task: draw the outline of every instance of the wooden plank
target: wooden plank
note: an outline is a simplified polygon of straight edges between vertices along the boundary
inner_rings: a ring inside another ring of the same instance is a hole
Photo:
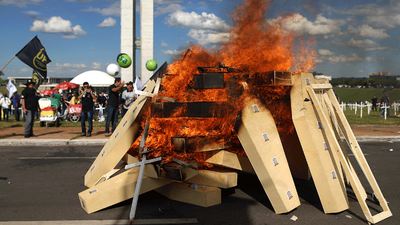
[[[358,191],[355,190],[356,195],[364,214],[369,222],[376,223],[393,215],[392,214],[375,178],[353,133],[347,120],[340,108],[333,90],[329,90],[328,95],[334,107],[335,112],[338,117],[338,121],[339,125],[345,136],[345,137],[349,144],[350,148],[362,170],[369,184],[373,190],[374,195],[376,196],[383,211],[373,216],[372,215],[365,201],[366,199],[366,194],[364,194],[365,190],[362,189],[358,186],[361,185],[356,174],[355,174],[350,166],[347,162],[346,158],[342,152],[337,153],[340,159],[345,171],[346,175],[350,181],[352,185],[353,189],[358,189]]]
[[[160,188],[156,189],[157,192],[172,200],[178,201],[195,205],[204,207],[208,207],[221,204],[221,191],[219,188],[213,187],[200,188],[196,189],[191,188],[188,184],[184,183],[171,183]]]
[[[78,194],[82,208],[89,214],[95,212],[113,205],[131,198],[133,197],[137,179],[138,175],[139,168],[132,168],[93,187],[87,189],[83,191]],[[171,181],[167,180],[144,177],[141,188],[140,194],[147,192],[171,183]]]
[[[229,168],[247,172],[251,173],[255,173],[255,172],[248,158],[244,156],[240,156],[234,153],[222,150],[205,161],[208,163]]]
[[[224,74],[220,73],[207,73],[205,74],[197,74],[193,76],[194,85],[194,89],[219,89],[224,88]]]
[[[85,175],[85,179],[84,184],[88,187],[93,186],[102,176],[110,171],[115,167],[125,154],[128,150],[139,134],[139,124],[134,123],[136,119],[147,100],[147,96],[139,96],[131,106],[127,112],[124,117],[120,122],[111,136]],[[145,90],[145,92],[151,92],[155,85],[155,81],[152,81]]]
[[[329,83],[323,83],[317,84],[313,83],[312,85],[311,83],[311,87],[315,90],[331,89],[332,87],[333,86]]]
[[[242,111],[241,124],[237,131],[239,139],[269,199],[274,209],[277,214],[289,212],[300,205],[300,201],[297,192],[282,145],[274,120],[269,110],[257,99],[248,99],[246,105]],[[253,109],[254,104],[258,107],[257,112]]]
[[[180,152],[199,152],[210,151],[221,150],[226,149],[231,147],[231,145],[225,143],[224,140],[217,136],[208,136],[204,137],[200,136],[196,137],[189,137],[173,136],[175,137],[171,137],[171,144],[175,146],[175,151]]]
[[[318,121],[310,99],[305,88],[307,84],[306,79],[307,77],[309,82],[313,81],[313,74],[301,73],[293,76],[293,85],[291,91],[291,97],[292,117],[298,137],[302,146],[312,177],[325,213],[335,213],[340,212],[349,208],[346,190],[340,182],[340,179],[333,179],[332,172],[337,173],[334,162],[329,151],[325,150],[324,143],[327,143],[324,138],[322,132],[318,124]]]
[[[199,170],[199,174],[191,178],[186,181],[188,183],[204,185],[212,187],[225,188],[231,188],[237,186],[237,184],[238,174],[235,172],[227,169],[219,168],[212,168],[214,169],[206,170]]]
[[[160,177],[164,179],[168,179],[178,181],[185,181],[197,175],[198,175],[199,171],[197,168],[197,160],[193,160],[188,163],[190,166],[185,167],[184,165],[181,165],[175,162],[172,162],[162,165],[162,169],[160,172]]]
[[[226,111],[222,106],[222,102],[156,102],[152,104],[152,111],[154,117],[163,118],[168,118],[172,117],[175,111],[180,108],[184,108],[182,115],[176,115],[173,117],[219,117],[225,115]]]

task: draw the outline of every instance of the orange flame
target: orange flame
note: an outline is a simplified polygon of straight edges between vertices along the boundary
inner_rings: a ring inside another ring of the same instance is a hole
[[[199,45],[194,45],[182,55],[180,59],[168,66],[168,73],[163,80],[160,95],[174,98],[179,102],[209,101],[222,102],[227,113],[224,117],[200,118],[177,117],[185,114],[184,108],[177,109],[171,118],[152,118],[150,122],[150,128],[148,137],[146,141],[146,146],[157,151],[152,152],[148,157],[164,156],[166,161],[170,161],[171,156],[185,161],[189,158],[195,158],[203,168],[209,168],[213,166],[204,162],[211,156],[216,152],[175,152],[170,137],[179,136],[186,137],[209,136],[221,136],[225,143],[232,143],[236,147],[228,150],[244,156],[245,154],[234,130],[235,120],[238,114],[246,103],[245,99],[249,97],[258,98],[267,104],[274,118],[280,132],[294,132],[290,109],[290,99],[288,99],[291,87],[273,86],[261,86],[266,82],[265,78],[255,75],[260,72],[277,71],[294,71],[292,72],[306,71],[313,68],[316,54],[312,47],[315,42],[313,39],[305,40],[294,33],[285,29],[281,19],[273,22],[267,21],[266,16],[271,1],[255,0],[244,0],[242,4],[232,13],[231,18],[235,25],[230,31],[230,40],[218,49],[213,51],[207,49]],[[225,81],[236,75],[248,74],[250,79],[248,83],[249,87],[241,96],[230,102],[225,89],[210,89],[194,90],[193,75],[197,73],[197,67],[209,67],[216,66],[218,62],[223,62],[226,66],[241,70],[244,73],[228,73],[223,76]],[[141,138],[140,136],[131,146],[130,153],[136,156]],[[147,116],[151,114],[148,110],[143,116]],[[145,119],[141,125],[144,127]]]

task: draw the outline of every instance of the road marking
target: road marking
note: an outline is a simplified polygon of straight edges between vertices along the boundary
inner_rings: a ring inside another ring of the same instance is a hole
[[[96,159],[96,157],[19,157],[16,159],[23,160],[31,160],[44,159],[48,160],[46,159]]]
[[[16,221],[0,222],[0,225],[116,225],[123,224],[125,225],[131,222],[128,220],[64,220],[62,221]],[[197,218],[177,218],[175,219],[137,219],[133,220],[132,224],[179,224],[198,223]]]

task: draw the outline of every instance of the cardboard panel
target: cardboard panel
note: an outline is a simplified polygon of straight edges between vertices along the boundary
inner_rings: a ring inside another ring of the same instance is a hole
[[[186,182],[188,183],[204,185],[213,187],[224,188],[229,188],[237,186],[237,181],[238,177],[237,173],[226,169],[221,169],[215,168],[217,169],[205,170],[199,170],[199,174],[194,177],[187,180]]]
[[[123,157],[136,138],[139,134],[139,126],[135,121],[140,112],[147,100],[147,96],[139,96],[135,102],[131,106],[127,112],[124,117],[120,122],[111,136],[93,163],[90,167],[85,176],[84,184],[88,187],[92,186],[105,174],[112,170],[118,163]],[[147,87],[144,91],[146,92],[150,92],[154,89],[155,81],[152,81]]]
[[[254,173],[256,173],[255,172],[248,158],[244,156],[240,156],[234,153],[222,150],[213,156],[206,160],[207,163],[211,163],[212,164],[229,168],[247,172]]]
[[[296,131],[299,138],[315,185],[322,205],[325,213],[335,213],[340,212],[349,208],[346,191],[340,179],[335,179],[332,175],[332,170],[336,174],[338,174],[334,161],[329,151],[325,149],[324,143],[328,144],[324,138],[322,132],[323,127],[318,122],[312,103],[305,89],[306,83],[305,77],[312,83],[313,79],[312,74],[301,73],[293,76],[293,84],[291,92],[292,116]]]
[[[83,191],[78,194],[82,208],[89,214],[95,212],[113,205],[126,200],[133,197],[135,189],[138,176],[139,168],[132,168],[95,186]],[[171,181],[167,180],[144,177],[141,187],[140,194],[147,192],[171,183]]]
[[[269,199],[274,209],[277,214],[289,212],[300,205],[300,201],[297,192],[282,145],[274,120],[269,110],[257,99],[248,99],[247,104],[242,111],[241,125],[237,131],[239,139]],[[257,106],[258,110],[254,110],[253,106]]]

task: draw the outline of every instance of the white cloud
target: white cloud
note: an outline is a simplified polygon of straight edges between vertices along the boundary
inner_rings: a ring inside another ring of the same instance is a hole
[[[187,35],[187,36],[192,38],[196,40],[200,45],[215,44],[220,44],[225,42],[229,40],[229,33],[215,32],[217,31],[207,30],[203,30],[191,29]]]
[[[116,25],[117,21],[114,19],[110,17],[106,18],[105,18],[103,22],[98,25],[100,27],[112,27]]]
[[[375,29],[370,26],[366,24],[362,24],[364,25],[361,25],[356,28],[351,25],[348,26],[348,32],[352,34],[366,38],[370,38],[381,39],[390,38],[390,36],[386,33],[386,29]]]
[[[85,35],[87,34],[82,28],[80,25],[76,25],[73,27],[71,22],[69,20],[65,20],[60,17],[52,17],[46,22],[47,21],[36,20],[34,21],[32,26],[30,27],[30,31],[36,32],[47,33],[55,34],[59,33],[63,34],[62,38],[76,38],[78,34],[79,35]]]
[[[177,3],[181,3],[184,1],[182,0],[154,0],[154,3],[155,5],[160,4],[170,4]]]
[[[183,51],[173,50],[161,50],[162,53],[168,55],[180,55],[182,52]]]
[[[93,62],[92,65],[92,69],[96,69],[97,70],[101,69],[101,65],[103,65],[99,62]]]
[[[25,11],[22,13],[32,16],[37,16],[41,14],[42,13],[40,13],[36,11]]]
[[[103,9],[91,7],[88,8],[83,10],[83,11],[90,12],[96,12],[102,14],[104,16],[120,16],[121,11],[120,2],[121,1],[117,1],[109,7],[107,8],[103,8]]]
[[[27,4],[37,4],[41,2],[43,2],[43,0],[0,0],[0,5],[13,5],[19,7],[26,7]]]
[[[399,28],[400,26],[400,15],[398,14],[394,15],[375,15],[367,16],[366,19],[366,23],[367,23],[375,27],[385,28],[388,29],[392,29]]]
[[[334,52],[329,51],[331,50],[325,49],[319,49],[318,52],[319,55],[325,56],[329,56],[334,55]]]
[[[78,63],[72,62],[74,63],[56,63],[55,67],[56,66],[58,68],[86,68],[87,66],[83,63]]]
[[[356,53],[352,53],[352,55],[350,56],[341,55],[339,56],[332,56],[327,59],[331,62],[358,62],[363,61],[363,59],[359,57]]]
[[[31,68],[22,68],[21,70],[20,68],[20,73],[24,73],[28,72],[32,70]]]
[[[351,38],[346,44],[345,42],[345,47],[350,48],[359,48],[364,49],[367,51],[376,51],[391,50],[395,50],[389,47],[385,47],[381,46],[377,43],[369,39],[360,40],[356,40],[353,38]]]
[[[200,30],[204,30],[206,29],[218,31],[226,31],[230,29],[230,26],[221,19],[214,14],[210,13],[202,12],[201,15],[194,12],[190,12],[177,11],[171,14],[166,19],[166,24],[176,27],[180,27]]]
[[[161,41],[161,46],[164,47],[169,47],[169,45],[165,42],[162,40]]]
[[[366,61],[371,62],[377,61],[371,57],[366,57]]]
[[[171,13],[178,11],[182,11],[184,8],[184,7],[178,4],[170,4],[166,6],[162,5],[158,6],[155,7],[154,15],[157,16],[164,14]]]
[[[283,24],[288,30],[294,31],[298,33],[307,33],[313,35],[325,35],[334,34],[338,35],[341,34],[341,28],[339,28],[347,23],[341,19],[329,19],[319,14],[316,18],[314,22],[310,21],[305,17],[298,13],[293,14],[293,15],[283,18]],[[274,23],[282,19],[280,16],[278,19],[274,19],[269,21],[269,23]]]

